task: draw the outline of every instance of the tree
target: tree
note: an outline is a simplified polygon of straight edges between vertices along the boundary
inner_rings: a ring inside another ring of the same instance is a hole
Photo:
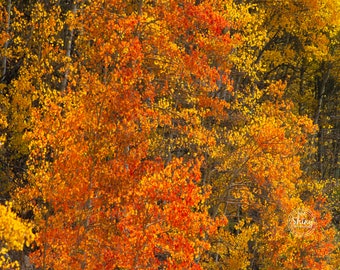
[[[210,169],[208,182],[215,191],[210,198],[211,210],[212,215],[224,214],[229,220],[228,226],[219,230],[219,234],[211,239],[212,249],[207,255],[207,267],[215,269],[223,268],[244,269],[250,268],[255,269],[281,269],[294,268],[309,269],[317,266],[326,269],[333,269],[328,261],[335,248],[334,237],[334,230],[329,227],[330,216],[325,209],[320,208],[323,202],[321,198],[322,186],[312,179],[306,179],[300,167],[301,158],[306,147],[307,133],[315,131],[312,122],[306,117],[296,116],[292,110],[292,101],[281,99],[284,93],[285,85],[280,82],[264,90],[253,93],[237,94],[236,99],[231,108],[233,118],[229,120],[233,126],[222,135],[224,141],[215,153],[214,167]],[[308,207],[316,219],[317,227],[312,235],[301,240],[294,232],[290,232],[287,226],[289,213],[303,205]],[[320,247],[320,254],[314,250]],[[228,243],[233,240],[234,246]]]
[[[154,105],[161,100],[157,91],[168,91],[165,85],[155,86],[157,72],[151,69],[149,63],[155,44],[163,44],[161,50],[178,54],[180,61],[189,60],[195,72],[200,58],[190,59],[177,48],[172,40],[160,42],[161,34],[153,41],[149,31],[158,25],[150,25],[150,19],[147,15],[124,11],[131,6],[118,1],[95,2],[81,7],[70,21],[78,35],[75,41],[75,49],[78,53],[69,67],[68,86],[65,91],[54,91],[50,88],[41,100],[40,106],[32,109],[32,130],[26,137],[31,141],[30,150],[31,156],[28,167],[28,185],[16,195],[33,202],[34,217],[39,230],[36,240],[39,249],[30,256],[36,264],[44,269],[51,267],[57,269],[68,267],[74,269],[97,268],[154,268],[158,267],[185,268],[199,268],[199,255],[210,246],[206,240],[206,235],[214,232],[218,222],[214,222],[209,218],[205,201],[209,193],[209,187],[199,187],[200,171],[200,156],[185,160],[174,158],[165,160],[149,151],[152,131],[163,121],[171,118]],[[149,9],[159,16],[156,20],[168,27],[167,21],[162,22],[162,5],[153,8],[150,4]],[[183,19],[184,15],[180,13],[178,17]]]
[[[3,53],[3,72],[1,82],[1,89],[2,115],[6,120],[6,124],[1,126],[1,136],[5,138],[1,151],[1,182],[6,183],[7,187],[1,191],[3,198],[9,199],[13,190],[26,184],[26,162],[29,155],[28,142],[23,137],[25,132],[31,129],[30,116],[32,107],[40,107],[40,102],[50,89],[58,89],[62,75],[60,73],[65,61],[63,56],[61,32],[63,28],[62,11],[59,5],[54,5],[55,1],[43,3],[32,1],[29,5],[25,2],[8,0],[7,2],[4,25],[6,40],[2,49]]]

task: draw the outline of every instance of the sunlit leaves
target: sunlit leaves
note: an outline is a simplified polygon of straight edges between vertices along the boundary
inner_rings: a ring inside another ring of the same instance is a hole
[[[331,268],[330,254],[333,250],[334,231],[329,227],[330,215],[322,208],[326,200],[321,191],[326,187],[315,181],[312,174],[307,176],[300,163],[311,155],[312,147],[307,147],[308,137],[316,132],[313,122],[301,114],[311,113],[316,105],[312,79],[322,60],[331,61],[331,48],[336,29],[329,24],[336,21],[333,13],[316,1],[274,1],[272,5],[257,3],[232,3],[228,1],[95,1],[78,2],[39,2],[14,9],[10,35],[3,33],[1,41],[11,37],[12,46],[7,52],[13,67],[18,63],[19,71],[1,89],[5,89],[1,110],[6,117],[1,118],[3,148],[30,158],[23,169],[27,174],[26,182],[16,192],[15,197],[22,209],[30,209],[36,228],[36,248],[30,255],[37,267],[59,269],[165,269],[229,269]],[[318,229],[311,238],[300,239],[287,229],[286,217],[293,209],[307,205],[315,217]],[[314,24],[306,15],[314,13],[318,24]]]
[[[8,203],[7,205],[0,205],[0,237],[1,241],[0,252],[0,265],[1,269],[19,269],[19,263],[15,261],[12,261],[9,255],[9,251],[22,251],[25,246],[29,246],[34,241],[34,236],[32,231],[33,227],[31,223],[23,221],[12,211],[12,204]]]

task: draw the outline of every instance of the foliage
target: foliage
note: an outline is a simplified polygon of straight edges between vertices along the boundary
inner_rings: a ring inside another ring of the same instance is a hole
[[[274,2],[197,0],[143,1],[100,0],[86,1],[6,1],[1,2],[1,32],[0,36],[2,61],[0,129],[1,199],[12,199],[21,215],[31,220],[35,227],[35,248],[29,255],[37,267],[48,269],[331,269],[337,268],[336,232],[332,226],[337,213],[336,140],[334,131],[324,132],[337,127],[336,118],[327,116],[336,107],[338,86],[338,60],[339,6],[337,1],[291,0]],[[288,214],[299,208],[308,209],[315,221],[313,234],[301,238],[288,228]],[[3,242],[8,250],[21,250],[24,243],[22,234],[27,231],[27,245],[32,242],[31,227],[8,212],[14,224],[24,224],[13,239],[3,236]]]
[[[10,251],[23,251],[24,246],[28,246],[32,243],[34,239],[34,235],[32,231],[33,226],[29,223],[21,220],[11,209],[13,204],[7,202],[7,205],[0,205],[0,237],[1,241],[0,260],[0,265],[1,269],[19,269],[19,263],[16,261],[12,261],[9,254]]]

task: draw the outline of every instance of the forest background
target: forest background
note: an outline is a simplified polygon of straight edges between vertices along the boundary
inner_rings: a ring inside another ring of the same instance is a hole
[[[340,2],[336,0],[194,0],[84,0],[0,0],[1,76],[0,91],[0,269],[180,269],[340,269],[339,237],[340,223],[339,142]],[[288,228],[288,217],[295,209],[306,209],[315,222],[311,234],[298,234]]]

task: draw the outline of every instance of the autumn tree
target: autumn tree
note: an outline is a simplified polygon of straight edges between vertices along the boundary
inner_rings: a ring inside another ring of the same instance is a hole
[[[250,1],[242,2],[228,2],[229,20],[231,24],[232,39],[239,39],[239,43],[235,43],[235,48],[228,58],[233,64],[231,75],[233,82],[235,96],[240,102],[242,110],[236,109],[231,114],[234,120],[234,127],[238,130],[238,124],[245,125],[250,125],[246,119],[255,118],[256,109],[250,104],[261,104],[263,99],[268,99],[267,89],[278,80],[286,82],[282,98],[293,100],[294,106],[289,105],[289,110],[293,113],[290,118],[309,116],[319,129],[313,131],[306,137],[308,141],[297,155],[302,163],[300,179],[296,186],[297,191],[296,196],[306,203],[311,199],[319,196],[328,198],[328,203],[316,205],[323,205],[323,211],[327,212],[326,207],[330,202],[334,210],[335,191],[331,196],[328,190],[334,190],[335,182],[328,186],[327,181],[317,182],[318,179],[331,179],[337,176],[336,162],[337,158],[337,140],[335,135],[337,131],[336,100],[338,88],[336,76],[338,63],[337,56],[339,23],[337,14],[339,9],[337,1],[330,1],[325,5],[315,1],[275,1],[270,5],[266,2]],[[237,220],[245,214],[241,203],[232,197],[229,208]],[[234,166],[237,176],[245,170],[239,169],[240,155],[235,160]],[[317,157],[313,153],[313,145],[317,145]],[[210,169],[214,172],[215,177],[219,177],[219,171]],[[337,212],[335,209],[333,221],[336,223]],[[235,146],[229,146],[228,150],[234,152]],[[247,134],[247,144],[253,140]],[[267,127],[263,132],[267,136]],[[262,168],[266,174],[268,169]],[[285,132],[285,136],[292,134]],[[221,181],[219,187],[225,182]],[[231,156],[226,150],[226,155]],[[256,268],[256,263],[251,266]],[[332,117],[326,116],[331,113]],[[236,205],[233,209],[231,205]]]
[[[199,187],[201,154],[187,160],[176,157],[168,159],[150,150],[151,134],[163,123],[171,123],[171,117],[159,105],[175,83],[185,84],[185,80],[172,78],[169,84],[152,68],[152,64],[162,66],[164,61],[190,61],[191,70],[184,70],[186,79],[194,81],[193,76],[201,74],[201,69],[208,66],[203,54],[193,54],[193,60],[174,41],[183,42],[178,36],[171,37],[169,27],[171,8],[182,9],[178,2],[172,2],[167,6],[139,6],[119,1],[95,2],[81,6],[67,18],[69,25],[79,34],[74,42],[77,55],[71,58],[67,79],[67,89],[59,92],[47,86],[46,93],[39,106],[32,109],[33,130],[26,135],[31,142],[30,149],[31,155],[28,171],[28,186],[18,192],[17,196],[33,202],[34,216],[39,231],[37,237],[38,250],[31,255],[35,263],[44,269],[49,268],[59,269],[67,267],[74,269],[97,268],[142,268],[169,267],[173,269],[190,268],[199,268],[199,257],[209,246],[206,240],[206,234],[213,233],[218,222],[213,222],[208,216],[205,201],[210,192],[208,186]],[[218,73],[212,70],[201,84]],[[179,12],[178,19],[185,20],[185,14]]]
[[[49,94],[49,89],[59,89],[64,72],[65,60],[63,48],[63,30],[64,26],[63,15],[66,11],[54,1],[47,2],[43,4],[39,1],[32,1],[28,4],[24,1],[15,1],[7,0],[2,11],[4,15],[4,24],[2,28],[7,36],[2,51],[2,63],[1,92],[2,114],[8,124],[1,126],[1,136],[5,137],[1,150],[1,182],[7,185],[7,189],[2,190],[3,197],[8,199],[13,189],[26,184],[26,162],[29,155],[29,142],[23,138],[24,133],[31,129],[31,108],[40,106],[40,101],[44,96]]]
[[[319,208],[323,203],[322,186],[312,179],[306,179],[300,166],[300,162],[306,148],[307,136],[309,132],[315,132],[311,121],[306,117],[301,117],[294,114],[291,101],[282,99],[284,93],[285,85],[280,82],[264,90],[251,93],[235,95],[237,98],[230,109],[233,120],[229,120],[230,129],[226,130],[222,136],[224,140],[214,155],[214,167],[207,168],[209,172],[208,181],[215,191],[210,198],[212,216],[222,214],[227,216],[229,222],[227,227],[219,230],[218,236],[211,239],[212,249],[208,252],[206,267],[214,269],[225,268],[240,269],[255,268],[266,269],[288,269],[296,267],[306,269],[317,266],[326,269],[332,269],[329,260],[335,248],[334,237],[334,231],[330,225],[331,218],[327,210]],[[318,226],[313,234],[302,241],[288,229],[287,225],[289,213],[303,205],[307,206],[312,212],[317,221]],[[316,247],[320,247],[320,253],[315,252]]]
[[[275,1],[269,5],[264,1],[251,1],[229,4],[230,18],[234,35],[242,35],[242,41],[231,57],[234,66],[232,74],[235,90],[241,89],[248,85],[262,89],[268,86],[272,81],[282,80],[287,82],[286,94],[294,101],[296,111],[300,114],[309,116],[319,128],[317,139],[318,156],[316,162],[306,165],[321,173],[318,177],[322,179],[337,178],[336,161],[337,138],[335,140],[337,129],[337,117],[334,113],[338,90],[337,72],[338,68],[339,20],[337,15],[340,9],[338,1],[331,0],[323,3],[312,0],[306,1]],[[310,156],[305,160],[312,160]]]

